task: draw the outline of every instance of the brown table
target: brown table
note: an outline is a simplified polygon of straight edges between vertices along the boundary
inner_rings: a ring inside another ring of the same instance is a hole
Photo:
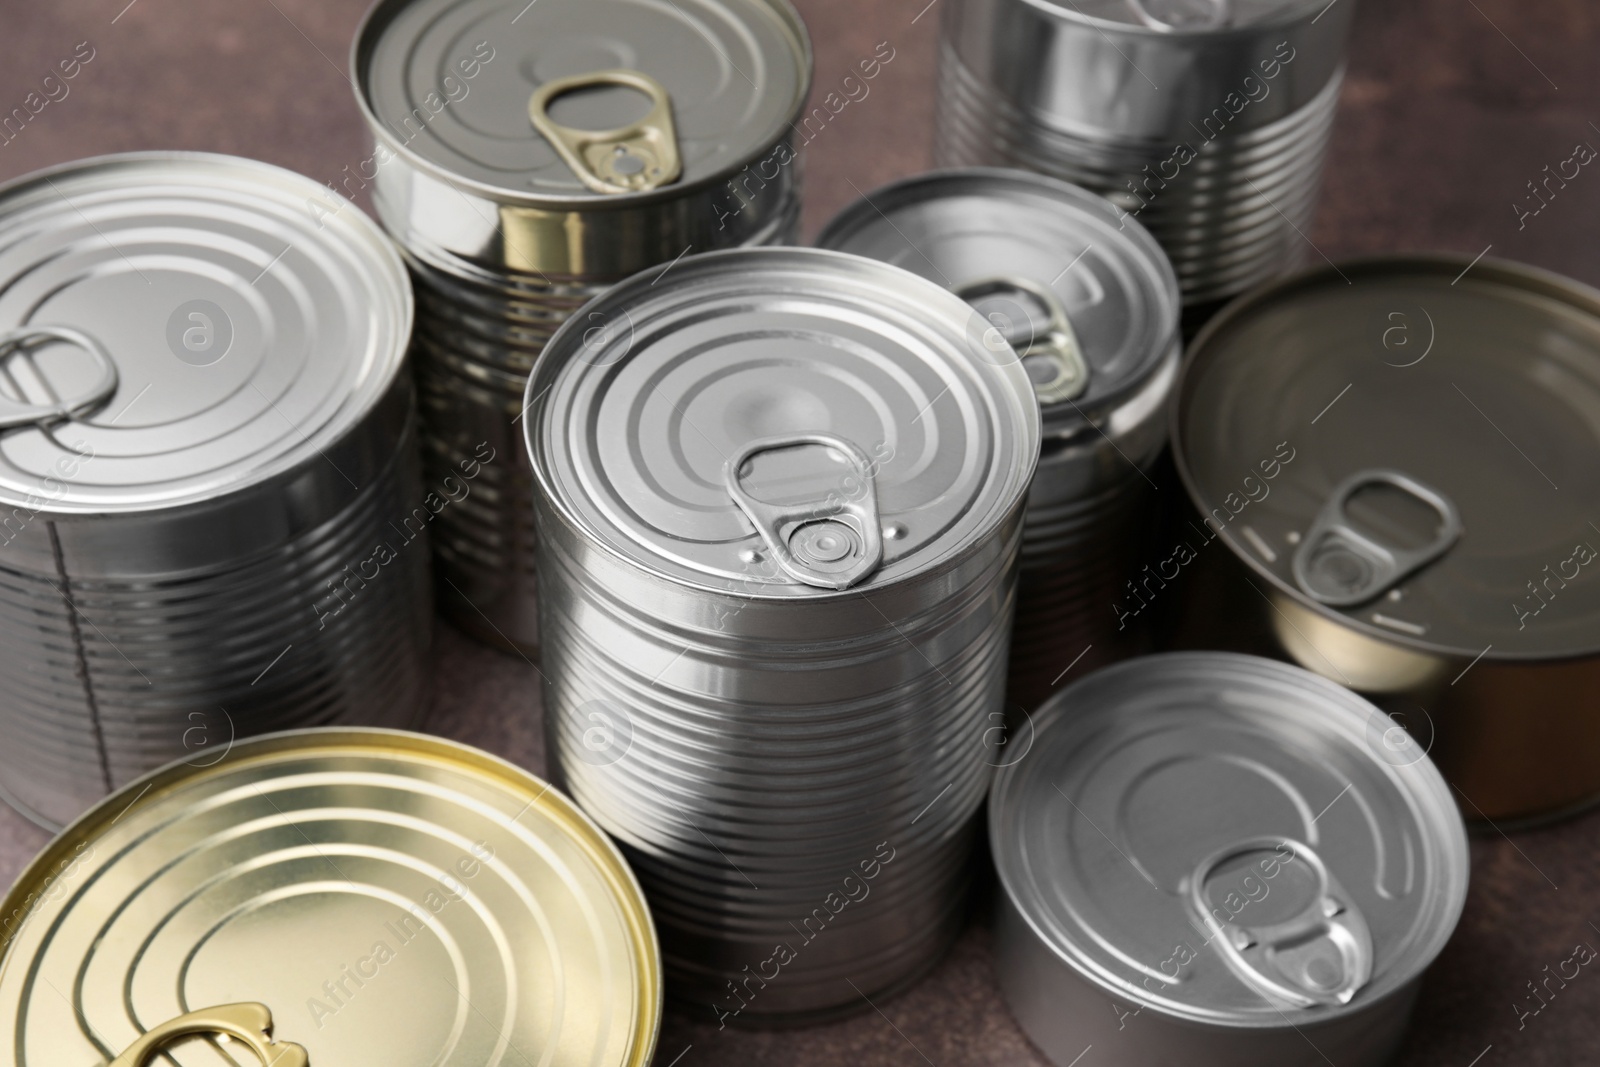
[[[1543,168],[1568,158],[1577,142],[1600,145],[1600,6],[1584,0],[1366,0],[1359,11],[1311,260],[1399,250],[1443,249],[1516,258],[1600,285],[1600,173],[1584,172],[1520,229],[1514,206]],[[66,94],[0,137],[0,178],[97,153],[156,148],[207,150],[259,157],[329,182],[366,157],[365,137],[345,74],[348,43],[366,0],[4,0],[0,7],[0,117],[20,106],[59,60],[93,51]],[[1519,1028],[1517,1005],[1532,1007],[1527,985],[1571,954],[1575,943],[1600,944],[1600,819],[1600,812],[1542,829],[1503,833],[1487,827],[1472,840],[1472,890],[1458,932],[1427,978],[1401,1064],[1408,1065],[1570,1065],[1600,1060],[1600,975],[1584,971]],[[687,1067],[717,1064],[1043,1064],[1004,1012],[991,974],[987,932],[979,918],[946,961],[920,985],[843,1023],[793,1032],[747,1032],[670,1020],[657,1062]],[[848,105],[807,147],[807,236],[854,195],[930,164],[933,65],[940,0],[798,0],[817,47],[816,98],[837,87],[852,65],[886,41],[894,54],[865,97]],[[441,623],[435,650],[435,696],[428,729],[493,750],[540,773],[544,765],[537,680],[530,663],[475,646]],[[9,881],[47,837],[7,810],[0,810],[0,880]]]

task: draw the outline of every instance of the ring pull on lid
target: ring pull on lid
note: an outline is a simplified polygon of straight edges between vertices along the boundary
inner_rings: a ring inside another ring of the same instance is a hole
[[[883,551],[878,504],[872,465],[863,451],[850,442],[830,434],[812,433],[768,437],[752,441],[727,463],[724,477],[729,494],[763,539],[781,569],[793,579],[806,585],[835,590],[847,589],[873,572],[882,563]],[[830,491],[823,500],[794,504],[769,503],[752,497],[740,484],[750,460],[760,453],[804,446],[819,445],[843,455],[854,469],[854,486],[848,477],[839,491]]]
[[[552,146],[575,175],[589,188],[604,195],[647,191],[676,181],[683,171],[669,94],[659,81],[641,72],[616,68],[548,81],[532,94],[527,108],[532,125]],[[628,125],[606,130],[582,130],[557,123],[548,112],[551,102],[571,92],[614,85],[639,92],[651,98],[651,110],[642,118]]]
[[[218,1006],[189,1013],[169,1021],[149,1031],[113,1061],[108,1067],[146,1067],[171,1044],[183,1038],[206,1034],[224,1036],[241,1042],[253,1051],[265,1067],[309,1067],[309,1058],[304,1048],[292,1043],[275,1041],[270,1037],[273,1026],[271,1011],[261,1003],[246,1002]]]
[[[1141,24],[1152,29],[1169,32],[1185,32],[1214,29],[1230,24],[1232,14],[1231,0],[1126,0],[1129,6]]]
[[[1271,999],[1278,999],[1298,1007],[1346,1005],[1371,977],[1374,953],[1371,933],[1363,916],[1314,850],[1304,843],[1290,839],[1261,837],[1246,840],[1213,853],[1199,864],[1190,881],[1189,902],[1205,924],[1230,969],[1249,986]],[[1230,907],[1213,898],[1215,877],[1228,861],[1267,851],[1281,858],[1286,848],[1290,853],[1284,864],[1303,864],[1315,881],[1303,910],[1279,921],[1246,925]]]
[[[1403,579],[1445,554],[1463,534],[1463,524],[1456,506],[1441,493],[1396,470],[1376,469],[1357,472],[1338,486],[1321,509],[1293,559],[1293,577],[1304,592],[1317,601],[1337,608],[1364,604],[1395,586]],[[1382,543],[1357,529],[1348,516],[1348,504],[1360,489],[1387,484],[1427,506],[1437,515],[1438,525],[1430,540],[1418,548],[1404,548]]]
[[[1039,403],[1044,406],[1076,399],[1088,389],[1090,370],[1060,297],[1051,289],[1024,277],[1007,275],[975,280],[956,287],[955,293],[974,306],[989,324],[980,343],[990,352],[1015,349],[1029,377]],[[1042,312],[1046,323],[1041,331],[1028,310],[1030,304]],[[1020,312],[1016,318],[992,306],[997,303],[1010,303]]]
[[[116,391],[118,384],[117,370],[108,353],[95,339],[78,330],[55,326],[24,326],[0,333],[0,369],[15,354],[26,351],[41,341],[61,341],[81,349],[91,357],[100,371],[100,377],[92,387],[79,396],[42,405],[29,403],[23,398],[13,399],[0,395],[0,430],[29,426],[43,426],[84,415],[109,399]]]

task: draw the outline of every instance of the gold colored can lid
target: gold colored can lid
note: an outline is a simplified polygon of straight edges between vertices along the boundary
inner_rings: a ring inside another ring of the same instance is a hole
[[[562,1065],[645,1067],[653,1053],[661,1012],[660,950],[640,888],[616,847],[570,800],[542,781],[477,749],[417,734],[377,730],[310,730],[243,741],[210,767],[172,763],[107,799],[62,833],[21,876],[0,908],[0,1024],[16,1067],[173,1062],[185,1067],[254,1063],[466,1067]]]

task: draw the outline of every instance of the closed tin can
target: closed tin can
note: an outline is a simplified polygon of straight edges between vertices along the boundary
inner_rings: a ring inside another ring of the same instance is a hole
[[[1181,380],[1172,423],[1175,457],[1206,536],[1228,546],[1206,578],[1240,605],[1225,617],[1192,620],[1189,627],[1215,642],[1254,630],[1302,665],[1373,697],[1405,722],[1413,748],[1430,751],[1459,794],[1468,817],[1499,819],[1553,814],[1600,796],[1600,580],[1594,577],[1600,533],[1593,508],[1600,486],[1600,293],[1558,276],[1512,263],[1451,256],[1407,256],[1339,265],[1284,281],[1237,302],[1197,341]]]
[[[990,803],[991,840],[1000,881],[994,962],[1002,991],[1024,1031],[1055,1064],[1066,1067],[1092,1046],[1097,1062],[1117,1067],[1163,1064],[1377,1067],[1398,1047],[1423,972],[1447,942],[1462,911],[1469,877],[1466,833],[1447,786],[1427,758],[1393,761],[1382,739],[1400,728],[1375,706],[1317,675],[1275,661],[1224,653],[1174,653],[1131,660],[1100,670],[1067,688],[1038,711],[1028,755],[998,773]]]
[[[282,1067],[361,1062],[413,1067],[555,1063],[647,1067],[662,1011],[659,954],[643,895],[615,846],[567,798],[521,770],[467,746],[398,731],[323,729],[289,732],[242,742],[210,767],[175,762],[106,799],[73,824],[24,871],[4,901],[4,941],[0,953],[0,1023],[15,1067],[111,1062],[112,1067],[259,1063]]]
[[[1121,218],[1107,201],[1076,186],[1020,171],[974,168],[920,175],[874,191],[844,210],[822,231],[818,245],[890,262],[945,286],[974,304],[974,331],[1012,345],[1035,388],[1043,424],[1042,451],[1027,505],[1009,673],[1008,697],[1026,709],[1038,705],[1072,666],[1088,668],[1147,649],[1145,621],[1116,609],[1143,560],[1160,501],[1149,472],[1165,447],[1168,403],[1181,355],[1178,286],[1165,254],[1138,222]]]
[[[721,1024],[810,1019],[857,1010],[928,969],[960,929],[977,813],[992,772],[1026,492],[1038,450],[1038,410],[1014,353],[983,348],[969,332],[970,307],[937,286],[886,264],[829,251],[779,249],[710,253],[640,275],[599,298],[552,339],[529,382],[528,444],[538,480],[547,747],[560,782],[625,849],[644,884],[662,934],[670,996]]]
[[[408,725],[425,707],[422,663],[431,632],[426,531],[431,516],[418,483],[412,385],[402,366],[413,306],[403,266],[378,228],[356,210],[320,222],[304,208],[317,183],[274,167],[219,155],[151,153],[93,159],[24,178],[0,190],[0,614],[0,678],[6,691],[0,795],[36,822],[58,828],[104,795],[169,759],[248,734],[331,722]]]
[[[1343,74],[1343,53],[1354,4],[1309,0],[1085,0],[956,0],[945,8],[940,47],[936,156],[944,164],[1004,164],[1041,171],[1100,192],[1142,223],[1171,255],[1186,305],[1209,305],[1278,274],[1301,258],[1314,209]]]
[[[538,645],[532,479],[519,438],[525,385],[534,361],[557,327],[586,301],[623,277],[692,252],[785,241],[799,222],[799,173],[791,126],[808,93],[812,56],[802,23],[786,0],[539,0],[379,0],[358,31],[351,58],[358,98],[377,146],[373,158],[344,184],[349,194],[369,186],[378,215],[401,247],[417,287],[419,312],[413,354],[420,394],[424,473],[430,478],[451,474],[485,442],[504,461],[487,465],[473,503],[440,517],[435,538],[441,610],[460,627],[488,642],[533,653]]]

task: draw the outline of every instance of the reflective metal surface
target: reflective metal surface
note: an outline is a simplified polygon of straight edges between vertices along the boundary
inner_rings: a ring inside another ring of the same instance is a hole
[[[463,628],[492,643],[533,650],[538,646],[532,477],[519,442],[524,386],[539,351],[568,314],[618,280],[686,253],[783,241],[792,235],[799,214],[799,175],[790,127],[809,90],[811,55],[804,28],[786,0],[685,1],[666,5],[630,0],[382,0],[369,12],[352,49],[359,101],[376,142],[375,156],[354,183],[371,189],[380,219],[403,249],[417,286],[419,312],[414,351],[423,423],[424,471],[430,479],[451,473],[485,443],[504,459],[487,472],[474,506],[442,515],[436,531],[441,609]],[[559,147],[537,131],[529,109],[542,88],[571,80],[572,91],[548,92],[548,120],[580,142],[610,131],[627,175],[576,172]],[[681,165],[680,176],[639,184],[636,162],[666,143],[647,83],[661,89]],[[653,134],[620,136],[654,113]]]
[[[727,1024],[801,1020],[866,1008],[863,999],[904,985],[934,963],[960,928],[975,823],[994,759],[1024,501],[1038,446],[1038,410],[1015,352],[982,347],[967,331],[972,310],[956,297],[904,271],[862,258],[799,248],[709,253],[644,274],[607,293],[552,340],[529,383],[528,444],[540,486],[543,663],[549,751],[560,781],[624,847],[639,873],[661,928],[671,995],[697,1015]]]
[[[411,383],[401,367],[413,306],[401,263],[378,229],[356,210],[321,223],[304,208],[317,183],[274,167],[224,156],[154,153],[92,159],[22,179],[0,192],[0,327],[22,337],[0,364],[0,396],[35,413],[110,380],[99,404],[7,430],[0,435],[0,673],[10,697],[3,711],[8,744],[0,748],[0,795],[38,822],[57,827],[118,786],[171,758],[264,730],[333,722],[408,725],[422,707],[421,659],[430,635],[425,524],[411,518],[419,502]],[[391,558],[371,559],[379,544],[392,544]]]
[[[990,801],[990,835],[1001,887],[996,969],[1010,1006],[1034,1043],[1063,1067],[1090,1045],[1101,1063],[1273,1064],[1327,1061],[1359,1067],[1384,1063],[1398,1044],[1417,982],[1449,937],[1464,905],[1468,874],[1467,836],[1446,784],[1425,755],[1406,762],[1389,759],[1382,739],[1399,728],[1374,705],[1308,672],[1268,660],[1222,653],[1182,653],[1143,658],[1100,670],[1060,693],[1034,716],[1034,741],[1025,758],[999,772]]]
[[[661,1012],[660,957],[642,893],[615,846],[571,802],[542,782],[485,752],[401,731],[341,730],[296,731],[241,743],[214,766],[172,764],[99,804],[36,858],[6,897],[0,965],[0,1023],[15,1067],[82,1063],[220,1065],[256,1061],[287,1067],[344,1063],[457,1067],[542,1062],[640,1067],[650,1063]]]

